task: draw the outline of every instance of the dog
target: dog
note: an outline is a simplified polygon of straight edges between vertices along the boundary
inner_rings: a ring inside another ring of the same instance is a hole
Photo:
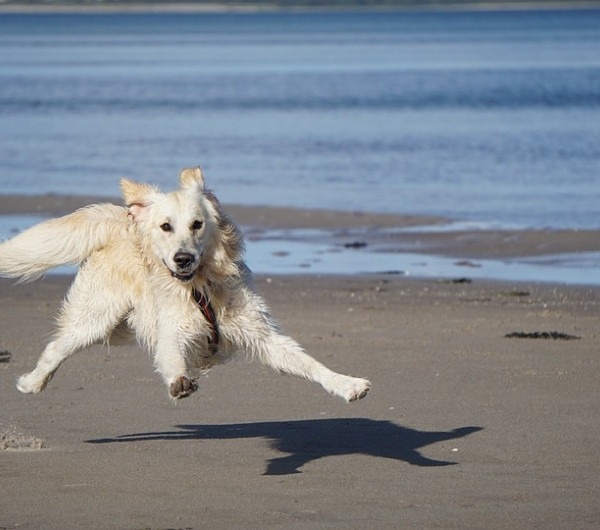
[[[24,393],[40,393],[63,362],[73,354],[95,343],[117,344],[134,339],[152,354],[155,368],[166,385],[171,399],[176,400],[188,397],[198,389],[198,378],[214,366],[242,353],[284,374],[294,375],[319,384],[329,393],[351,402],[365,397],[372,386],[368,380],[336,373],[307,354],[297,342],[283,333],[264,301],[253,288],[252,275],[243,258],[244,245],[240,230],[226,214],[213,193],[206,189],[203,171],[198,167],[181,170],[178,190],[164,194],[155,186],[122,178],[121,187],[125,205],[97,204],[84,207],[68,215],[43,222],[0,244],[0,276],[32,281],[58,265],[77,264],[78,271],[62,305],[55,335],[42,353],[35,368],[18,379],[17,388]]]

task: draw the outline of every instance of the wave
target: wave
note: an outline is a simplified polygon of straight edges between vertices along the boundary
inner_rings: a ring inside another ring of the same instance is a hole
[[[564,68],[551,70],[429,71],[425,72],[377,73],[259,75],[201,76],[172,80],[159,77],[151,82],[142,77],[109,79],[50,77],[39,79],[13,78],[0,89],[0,111],[4,114],[30,111],[41,112],[83,112],[162,111],[183,112],[207,110],[333,110],[356,109],[375,110],[461,108],[519,109],[523,108],[600,107],[600,68],[581,69]]]

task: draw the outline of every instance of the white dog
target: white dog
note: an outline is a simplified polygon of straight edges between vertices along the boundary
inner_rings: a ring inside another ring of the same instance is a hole
[[[17,386],[23,393],[37,393],[43,390],[63,361],[76,352],[94,343],[112,343],[135,336],[143,347],[151,351],[156,369],[167,385],[173,399],[185,398],[197,390],[197,377],[240,351],[283,373],[296,375],[320,384],[330,393],[349,401],[363,398],[370,389],[370,381],[335,373],[305,353],[295,341],[282,333],[263,301],[252,289],[250,272],[243,261],[243,244],[239,230],[224,213],[215,197],[205,189],[203,174],[199,168],[182,170],[179,190],[165,194],[153,186],[122,180],[121,185],[127,208],[109,204],[90,205],[66,216],[41,223],[0,245],[0,275],[25,281],[35,279],[51,268],[68,263],[79,264],[79,270],[63,304],[54,340],[47,345],[33,371],[20,377]]]

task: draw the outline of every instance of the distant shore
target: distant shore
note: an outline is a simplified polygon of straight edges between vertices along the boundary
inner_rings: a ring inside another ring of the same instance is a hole
[[[76,1],[41,2],[35,1],[28,2],[0,1],[0,13],[124,13],[241,13],[287,11],[361,10],[454,11],[552,10],[569,9],[600,9],[600,0],[576,1],[509,1],[452,1],[434,0],[421,2],[413,0],[395,0],[375,2],[362,2],[347,0],[324,2],[302,1],[268,1],[238,2],[234,1],[208,2],[200,1],[178,2],[133,0],[121,2],[115,1],[98,1],[94,2]]]

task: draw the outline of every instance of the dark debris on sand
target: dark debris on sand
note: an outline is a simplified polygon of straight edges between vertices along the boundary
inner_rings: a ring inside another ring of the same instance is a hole
[[[534,332],[512,332],[505,335],[505,338],[512,338],[535,339],[558,340],[577,340],[581,339],[581,337],[560,332],[554,331],[547,332],[543,331],[538,331]]]

